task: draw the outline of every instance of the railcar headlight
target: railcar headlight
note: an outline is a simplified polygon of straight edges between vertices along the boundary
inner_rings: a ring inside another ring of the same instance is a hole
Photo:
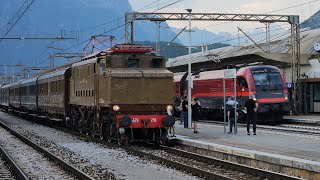
[[[114,105],[113,108],[114,111],[119,111],[120,109],[121,108],[117,105]]]
[[[284,94],[285,101],[286,100],[288,100],[288,94]]]
[[[256,101],[258,100],[254,97],[253,100]]]
[[[172,105],[168,105],[167,104],[166,109],[172,111],[173,110],[173,106]]]

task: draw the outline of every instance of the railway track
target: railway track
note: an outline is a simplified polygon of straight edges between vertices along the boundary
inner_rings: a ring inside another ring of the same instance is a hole
[[[5,150],[1,146],[0,148],[0,157],[1,155],[0,162],[0,179],[12,180],[17,179],[24,180],[28,180],[28,178],[26,175],[15,162]]]
[[[25,174],[24,177],[32,179],[39,179],[46,177],[47,172],[52,174],[53,175],[48,175],[54,178],[71,179],[94,180],[93,179],[81,171],[66,162],[30,140],[21,135],[6,125],[0,122],[0,132],[2,136],[6,136],[7,141],[1,141],[1,145],[5,147],[6,151],[11,155],[16,163],[21,167],[20,171]],[[48,172],[48,169],[54,172]],[[32,162],[33,159],[36,162]],[[50,161],[46,160],[49,159]]]

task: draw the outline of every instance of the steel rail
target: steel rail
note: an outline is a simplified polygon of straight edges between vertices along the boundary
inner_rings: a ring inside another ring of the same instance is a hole
[[[217,174],[204,170],[185,164],[175,161],[171,160],[161,157],[145,152],[140,151],[129,147],[121,147],[124,149],[128,152],[129,152],[140,157],[147,157],[148,159],[152,159],[160,162],[163,163],[168,166],[176,169],[182,171],[186,171],[184,172],[190,173],[195,176],[206,179],[215,179],[230,180],[234,178],[231,178]]]
[[[6,163],[10,166],[9,168],[10,170],[17,179],[22,180],[29,180],[29,178],[27,176],[22,170],[15,162],[7,152],[1,147],[0,148],[0,153],[3,158],[5,162]]]
[[[161,149],[169,153],[192,159],[206,163],[213,164],[221,166],[225,168],[229,168],[235,170],[253,175],[257,175],[257,176],[270,179],[289,180],[296,179],[300,179],[300,178],[279,173],[256,168],[248,166],[241,164],[235,163],[228,161],[201,155],[195,153],[189,152],[182,150],[165,146],[161,146]]]
[[[60,165],[62,167],[69,172],[74,175],[78,178],[82,180],[94,180],[94,179],[65,161],[56,156],[47,150],[41,147],[34,142],[28,139],[22,135],[12,129],[6,125],[2,122],[0,122],[0,126],[2,127],[18,138],[23,142],[31,147],[41,153],[46,157]]]

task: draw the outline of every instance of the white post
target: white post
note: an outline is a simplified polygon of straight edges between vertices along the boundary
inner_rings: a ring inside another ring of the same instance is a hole
[[[185,9],[188,11],[189,15],[189,53],[188,70],[188,128],[190,128],[193,126],[191,125],[192,121],[191,102],[191,15],[192,9]]]
[[[224,104],[224,133],[226,133],[226,97],[225,82],[225,78],[223,78],[223,88],[224,100],[223,98]]]
[[[234,93],[235,107],[235,118],[234,131],[235,135],[237,132],[237,100],[236,96],[237,98],[236,83],[236,76],[234,79]]]
[[[7,66],[5,64],[5,83],[7,83]]]

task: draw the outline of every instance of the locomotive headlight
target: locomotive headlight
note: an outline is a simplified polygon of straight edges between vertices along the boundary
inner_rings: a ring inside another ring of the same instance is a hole
[[[172,111],[173,110],[173,106],[172,105],[168,105],[167,104],[166,109]]]
[[[120,109],[121,108],[117,105],[114,105],[113,108],[114,111],[119,111]]]

